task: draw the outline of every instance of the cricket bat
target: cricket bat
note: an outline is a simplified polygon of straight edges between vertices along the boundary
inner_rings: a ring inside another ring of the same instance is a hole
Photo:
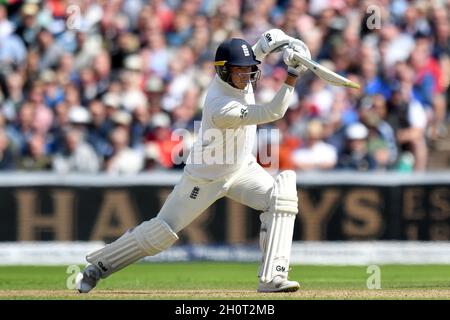
[[[334,72],[322,65],[321,65],[313,60],[304,57],[299,54],[295,54],[296,58],[306,67],[314,73],[319,77],[329,83],[336,86],[350,87],[351,88],[359,89],[360,85]]]

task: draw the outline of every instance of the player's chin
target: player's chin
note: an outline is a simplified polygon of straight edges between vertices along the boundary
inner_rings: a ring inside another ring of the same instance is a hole
[[[250,82],[251,81],[241,81],[240,83],[239,81],[239,86],[241,89],[245,89]]]

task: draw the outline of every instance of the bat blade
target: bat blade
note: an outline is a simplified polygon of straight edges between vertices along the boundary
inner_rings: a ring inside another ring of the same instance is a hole
[[[296,54],[295,57],[306,67],[313,72],[319,77],[329,83],[336,86],[350,87],[351,88],[359,89],[360,85],[334,72],[322,65],[321,65],[313,60],[304,57],[299,54]]]

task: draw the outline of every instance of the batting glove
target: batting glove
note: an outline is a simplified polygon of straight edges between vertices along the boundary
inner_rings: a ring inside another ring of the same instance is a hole
[[[306,70],[304,70],[305,67],[300,63],[296,57],[295,51],[291,48],[286,48],[284,51],[283,55],[283,59],[285,63],[288,67],[288,73],[292,75],[297,77]]]
[[[280,51],[291,42],[291,37],[287,36],[282,30],[278,29],[270,29],[262,34],[260,38],[253,48],[254,52],[257,57],[264,57],[271,53]]]
[[[311,55],[309,50],[306,45],[303,41],[297,39],[291,38],[292,40],[289,45],[284,51],[283,55],[283,59],[285,63],[288,67],[288,73],[289,73],[295,76],[298,76],[307,70],[307,69],[296,57],[298,54],[306,58],[311,59]]]

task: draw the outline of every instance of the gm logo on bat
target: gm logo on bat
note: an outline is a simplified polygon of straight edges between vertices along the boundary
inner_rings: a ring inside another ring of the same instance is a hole
[[[109,270],[104,266],[104,264],[103,263],[99,261],[98,264],[98,265],[101,269],[101,270],[105,272]]]
[[[283,272],[287,269],[283,266],[277,265],[276,267],[276,271],[280,271]]]

